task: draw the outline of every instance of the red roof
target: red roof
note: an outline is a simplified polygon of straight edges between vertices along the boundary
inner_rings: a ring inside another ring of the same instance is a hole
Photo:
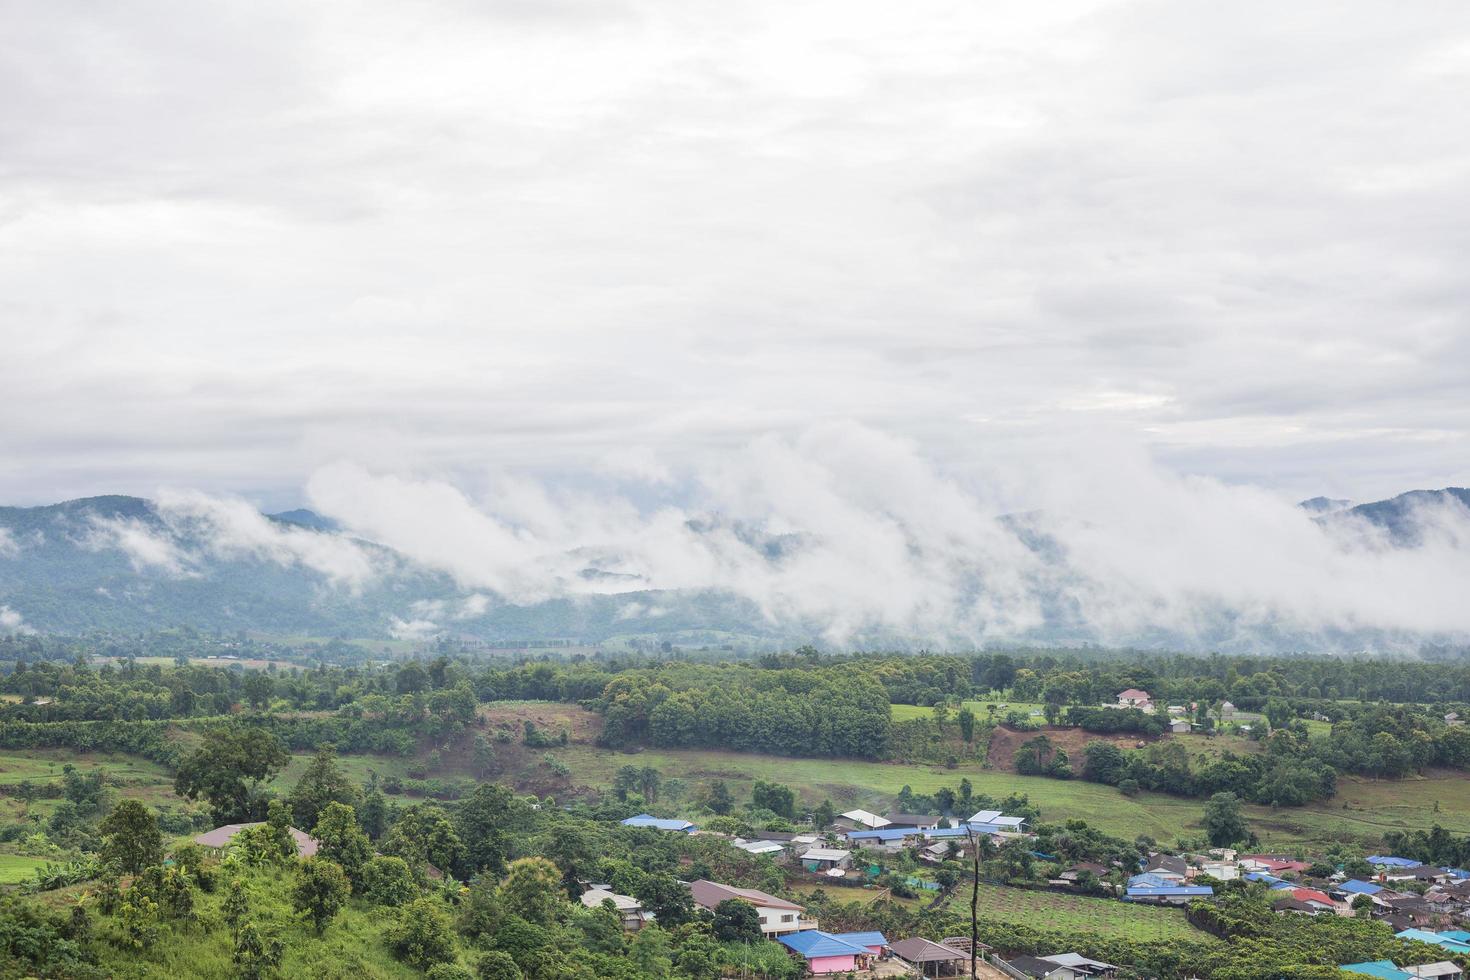
[[[1127,689],[1118,695],[1119,700],[1147,700],[1151,698],[1148,692],[1137,689]]]
[[[1326,894],[1318,890],[1306,888],[1291,889],[1291,893],[1297,900],[1305,902],[1309,901],[1322,903],[1331,907],[1335,904],[1331,898]]]

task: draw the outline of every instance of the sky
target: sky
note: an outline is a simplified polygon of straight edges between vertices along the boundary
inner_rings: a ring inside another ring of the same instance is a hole
[[[1470,7],[1461,2],[1163,2],[943,3],[488,0],[0,2],[0,503],[33,504],[104,492],[231,494],[268,509],[327,502],[370,523],[369,488],[429,481],[480,499],[512,477],[592,493],[613,483],[634,509],[703,490],[762,454],[844,452],[870,438],[997,511],[1072,502],[1077,479],[1123,500],[1141,485],[1224,486],[1285,501],[1321,494],[1366,501],[1414,488],[1470,484],[1470,221]]]

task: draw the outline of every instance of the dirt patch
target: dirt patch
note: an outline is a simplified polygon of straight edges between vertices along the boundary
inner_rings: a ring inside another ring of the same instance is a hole
[[[488,734],[500,729],[510,730],[517,742],[523,737],[525,721],[530,721],[539,729],[554,737],[567,730],[571,744],[594,744],[603,729],[603,718],[598,714],[578,706],[551,702],[493,702],[479,707],[476,721]]]
[[[1160,737],[1128,733],[1124,734],[1105,734],[1088,732],[1078,727],[1044,726],[1038,732],[1016,731],[1005,726],[996,726],[989,745],[988,759],[993,769],[1015,772],[1014,757],[1021,744],[1044,732],[1055,747],[1065,750],[1074,768],[1080,768],[1086,744],[1099,741],[1109,742],[1123,749],[1129,749],[1156,741]]]

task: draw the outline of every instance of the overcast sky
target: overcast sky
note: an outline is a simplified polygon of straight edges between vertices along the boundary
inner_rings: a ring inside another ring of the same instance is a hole
[[[1470,4],[1447,2],[834,3],[580,0],[417,0],[413,2],[0,2],[0,503],[179,487],[240,493],[268,508],[300,503],[312,477],[342,463],[474,486],[505,470],[577,481],[587,472],[660,473],[751,444],[851,422],[905,440],[953,480],[1015,458],[1066,461],[1078,446],[1149,454],[1165,468],[1296,497],[1324,493],[1362,499],[1470,481]]]

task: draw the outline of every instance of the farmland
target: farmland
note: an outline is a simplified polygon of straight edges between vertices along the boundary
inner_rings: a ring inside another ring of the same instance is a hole
[[[1190,925],[1181,910],[1137,905],[1111,899],[994,885],[982,884],[979,894],[979,914],[983,919],[1023,926],[1045,926],[1072,932],[1119,936],[1139,940],[1188,940],[1194,942],[1216,942],[1214,938]],[[947,904],[958,911],[970,907],[967,886],[956,891]]]
[[[46,858],[0,853],[0,885],[15,884],[30,879],[35,869],[48,862]]]

